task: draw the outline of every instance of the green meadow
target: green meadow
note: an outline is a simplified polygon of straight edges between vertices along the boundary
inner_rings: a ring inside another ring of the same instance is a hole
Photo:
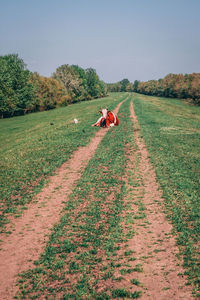
[[[199,223],[200,207],[199,203],[200,169],[200,108],[179,100],[146,96],[135,94],[130,96],[122,105],[119,112],[120,126],[110,129],[101,142],[95,154],[88,164],[65,206],[60,222],[54,226],[48,243],[39,260],[35,262],[35,267],[22,274],[19,281],[20,291],[17,297],[22,298],[34,299],[45,295],[49,299],[53,299],[58,295],[62,295],[61,299],[79,299],[85,296],[89,299],[138,298],[141,294],[140,290],[132,291],[120,288],[107,288],[102,292],[98,292],[98,286],[104,286],[107,281],[112,281],[116,287],[126,274],[133,274],[130,283],[140,289],[141,285],[137,278],[137,272],[143,272],[142,265],[138,264],[134,269],[120,261],[118,252],[123,250],[125,255],[130,261],[135,259],[126,248],[121,249],[134,234],[134,218],[145,218],[144,208],[140,202],[140,215],[131,215],[123,202],[127,193],[124,177],[128,163],[127,152],[127,147],[131,147],[137,165],[140,158],[137,154],[133,133],[133,127],[129,110],[130,102],[133,101],[135,111],[141,127],[141,134],[144,139],[163,194],[165,211],[166,215],[173,224],[173,230],[177,237],[177,243],[184,260],[185,273],[196,294],[200,280],[199,261],[199,242],[200,228]],[[128,93],[112,93],[109,97],[75,104],[67,107],[4,120],[0,120],[1,132],[1,190],[2,232],[9,215],[19,216],[33,198],[42,188],[50,175],[63,163],[70,158],[73,152],[80,146],[86,145],[99,129],[89,126],[99,118],[98,111],[103,105],[113,109],[118,103],[127,98]],[[127,227],[125,231],[122,227],[123,218]],[[120,271],[121,277],[115,277],[116,270]],[[142,183],[132,182],[133,188]],[[78,124],[73,123],[74,118],[79,120]]]
[[[35,262],[35,268],[29,270],[21,275],[19,282],[20,290],[18,297],[25,297],[29,299],[39,298],[45,295],[46,298],[57,297],[61,299],[103,299],[118,298],[137,298],[141,295],[141,291],[132,291],[122,288],[113,288],[107,285],[107,280],[113,281],[116,287],[123,277],[116,277],[114,274],[116,270],[120,268],[122,275],[128,273],[141,272],[142,268],[131,269],[125,263],[121,263],[117,253],[120,248],[119,243],[125,243],[132,237],[133,232],[124,233],[121,223],[123,220],[121,215],[125,208],[123,200],[126,191],[124,187],[124,181],[123,177],[125,173],[127,164],[126,145],[130,143],[133,147],[133,129],[129,115],[129,106],[133,96],[130,96],[128,100],[124,102],[119,111],[120,121],[120,126],[110,129],[100,144],[97,151],[87,166],[81,178],[78,182],[65,206],[61,220],[54,228],[46,248],[40,259]],[[98,292],[98,286],[104,286],[103,292]],[[131,251],[124,254],[128,257],[133,253]]]
[[[136,94],[134,100],[134,106],[150,156],[150,158],[156,170],[157,179],[162,189],[165,200],[166,213],[171,220],[174,226],[174,230],[177,235],[177,242],[180,248],[180,252],[184,255],[184,265],[190,282],[198,286],[200,282],[199,255],[200,217],[200,107],[193,106],[185,102],[176,99],[172,99],[153,97]]]
[[[128,95],[125,93],[111,94],[111,96],[91,101],[87,101],[48,111],[35,113],[23,116],[0,120],[0,146],[0,184],[1,192],[0,196],[1,200],[0,208],[1,212],[1,226],[2,230],[8,221],[8,215],[13,214],[18,217],[28,203],[33,199],[33,196],[39,192],[49,176],[54,172],[56,168],[69,159],[72,154],[78,147],[87,145],[98,129],[89,126],[99,118],[98,110],[102,107],[106,106],[112,109]],[[78,124],[73,123],[74,118],[78,119]]]

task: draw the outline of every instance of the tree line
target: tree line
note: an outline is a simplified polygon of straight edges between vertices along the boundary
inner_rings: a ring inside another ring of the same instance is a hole
[[[76,65],[71,65],[65,64],[58,67],[51,77],[46,77],[42,76],[37,73],[33,73],[27,69],[23,60],[16,54],[11,54],[0,56],[0,116],[1,118],[24,114],[32,112],[47,110],[77,102],[106,96],[108,92],[136,92],[148,95],[186,99],[191,99],[193,103],[200,105],[200,73],[184,74],[169,74],[162,79],[143,82],[136,80],[132,83],[126,78],[118,82],[107,84],[100,80],[96,72],[93,68],[84,69]]]
[[[93,68],[84,69],[76,65],[71,65],[65,64],[58,67],[51,77],[44,77],[35,72],[33,73],[27,69],[23,60],[16,54],[10,54],[8,55],[0,56],[0,117],[2,118],[25,114],[31,112],[42,111],[47,110],[77,102],[106,96],[107,92],[107,86],[104,82],[100,80],[96,72]]]
[[[109,92],[133,92],[133,84],[126,78],[118,82],[114,83],[109,83],[107,84],[107,88]]]
[[[124,79],[118,82],[114,83],[107,84],[108,92],[135,92],[144,94],[149,95],[174,98],[187,99],[191,100],[195,105],[200,105],[200,73],[193,73],[191,74],[169,74],[162,79],[156,80],[151,80],[144,82],[138,81],[140,80],[136,80],[132,84],[128,79]]]
[[[141,82],[136,80],[133,85],[133,90],[136,92],[148,95],[175,98],[186,99],[190,99],[195,105],[200,105],[200,73],[194,73],[190,74],[169,74],[162,79],[156,80],[150,80],[146,82]]]

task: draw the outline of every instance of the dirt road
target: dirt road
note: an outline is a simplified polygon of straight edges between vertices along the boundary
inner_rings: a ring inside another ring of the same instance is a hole
[[[100,142],[107,132],[109,128],[103,128],[98,131],[88,146],[79,148],[73,155],[71,159],[64,164],[58,169],[56,174],[50,178],[49,184],[41,191],[30,205],[21,218],[15,220],[15,225],[14,230],[8,237],[4,237],[1,247],[0,258],[0,291],[1,299],[12,299],[16,292],[16,280],[17,274],[22,272],[33,266],[33,262],[39,258],[46,244],[51,228],[59,221],[64,203],[68,198],[76,182],[81,176],[85,167],[94,154]],[[122,101],[113,112],[117,113],[122,103]]]
[[[135,259],[133,262],[129,262],[131,268],[135,268],[140,265],[140,271],[136,275],[139,285],[136,289],[142,291],[142,295],[140,299],[144,300],[148,299],[153,300],[166,300],[171,299],[175,300],[182,299],[194,299],[191,295],[191,287],[186,285],[186,278],[183,277],[184,270],[181,266],[181,262],[177,257],[178,249],[175,243],[175,238],[171,233],[172,227],[166,218],[164,211],[164,201],[162,194],[156,181],[156,176],[155,171],[149,160],[149,155],[143,139],[141,137],[139,124],[133,108],[132,102],[130,108],[134,131],[133,130],[136,149],[129,149],[129,166],[127,170],[127,178],[132,172],[132,186],[127,182],[127,188],[129,192],[126,199],[131,205],[131,209],[127,212],[135,216],[134,221],[133,228],[135,232],[133,238],[129,240],[127,251],[133,251]],[[122,283],[122,287],[130,288],[130,281],[133,275],[126,276]]]
[[[133,130],[135,146],[127,148],[127,155],[129,162],[125,178],[127,193],[124,202],[129,204],[128,209],[123,213],[129,215],[135,219],[131,226],[135,233],[124,246],[122,243],[118,254],[121,265],[128,265],[136,273],[129,273],[125,274],[120,282],[110,279],[105,281],[105,285],[99,288],[103,290],[106,288],[125,288],[130,291],[142,291],[140,299],[163,300],[194,299],[191,295],[191,287],[185,285],[187,279],[179,275],[184,273],[181,264],[177,257],[178,249],[175,244],[175,239],[171,233],[172,227],[167,220],[163,211],[164,209],[162,196],[157,183],[155,172],[149,160],[149,156],[144,142],[140,135],[140,128],[131,102],[130,110],[133,123]],[[29,206],[21,218],[16,219],[14,231],[7,237],[3,238],[0,255],[0,291],[1,299],[13,299],[17,291],[16,283],[18,273],[21,273],[28,269],[33,267],[33,262],[38,259],[43,251],[48,240],[48,236],[52,228],[59,220],[62,214],[62,210],[72,191],[77,181],[81,176],[85,167],[93,156],[98,146],[102,139],[106,134],[108,130],[103,128],[99,130],[88,146],[78,149],[73,155],[71,159],[60,167],[55,175],[51,177],[49,184],[43,189]],[[113,279],[121,276],[120,268],[116,269]],[[125,232],[131,229],[124,222],[123,226]],[[126,249],[126,253],[132,253],[133,257],[122,255]],[[115,114],[119,110],[121,103],[115,108]],[[137,281],[133,281],[133,276],[137,277]]]

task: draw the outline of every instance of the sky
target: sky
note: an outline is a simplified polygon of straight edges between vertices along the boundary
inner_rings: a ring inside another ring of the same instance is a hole
[[[16,52],[26,64],[28,69],[41,75],[49,77],[61,64],[75,64],[85,69],[91,67],[95,69],[101,80],[109,83],[119,81],[127,77],[132,83],[136,80],[144,81],[162,78],[170,73],[200,73],[200,0],[0,0],[0,56]]]

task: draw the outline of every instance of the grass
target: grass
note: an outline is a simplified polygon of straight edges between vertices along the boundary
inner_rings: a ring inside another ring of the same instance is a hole
[[[39,260],[35,262],[36,267],[22,274],[19,284],[20,288],[20,292],[17,297],[28,297],[28,299],[39,298],[43,295],[47,298],[55,297],[55,295],[61,299],[70,299],[70,297],[76,299],[110,299],[110,297],[124,297],[125,294],[133,298],[139,298],[140,292],[133,293],[128,290],[111,288],[105,282],[112,281],[114,286],[118,286],[117,279],[113,273],[123,265],[118,260],[120,245],[124,238],[123,233],[123,229],[121,224],[124,207],[123,202],[125,190],[123,177],[125,173],[127,163],[126,150],[126,146],[132,138],[132,130],[131,121],[127,116],[129,113],[129,105],[132,97],[130,97],[122,106],[119,113],[121,123],[119,127],[111,128],[102,141],[98,149],[83,173],[63,211],[63,216],[60,221],[54,228],[44,252]],[[131,252],[126,252],[125,257],[130,258]],[[99,293],[98,289],[103,286],[104,290]]]
[[[133,293],[126,291],[128,290],[122,289],[115,289],[117,290],[113,290],[112,295],[113,298],[130,298],[135,299],[140,297],[141,293],[141,292],[136,291]]]
[[[200,224],[199,220],[200,212],[200,207],[199,203],[200,195],[199,191],[200,181],[200,108],[192,106],[179,100],[145,96],[135,94],[134,106],[150,156],[150,158],[156,170],[157,178],[163,191],[163,196],[165,199],[166,211],[174,226],[174,229],[178,235],[177,241],[184,258],[184,265],[189,282],[195,286],[195,291],[198,290],[200,281],[199,256],[199,250],[198,246],[200,233]]]
[[[108,97],[92,101],[88,101],[57,109],[45,112],[35,113],[23,116],[0,120],[1,131],[0,136],[0,142],[1,146],[0,151],[0,195],[1,199],[0,208],[1,215],[0,226],[1,230],[4,230],[4,226],[8,221],[8,215],[13,214],[20,216],[20,211],[25,210],[27,205],[33,198],[33,196],[39,192],[49,176],[54,172],[56,168],[69,159],[72,154],[78,147],[86,145],[94,135],[98,128],[92,128],[90,125],[96,121],[98,117],[98,110],[103,106],[107,106],[112,109],[128,95],[124,93],[118,94],[115,93]],[[74,118],[79,120],[78,124],[73,123]]]
[[[110,129],[100,144],[98,149],[86,168],[66,204],[60,222],[54,226],[47,245],[39,260],[35,262],[35,267],[20,275],[19,286],[21,291],[15,297],[33,299],[43,297],[50,299],[99,299],[122,298],[138,298],[142,292],[131,292],[131,286],[144,286],[135,278],[131,280],[130,276],[143,271],[142,265],[135,262],[134,251],[129,249],[127,242],[135,234],[134,223],[138,219],[144,220],[142,226],[146,225],[145,220],[146,216],[141,193],[135,203],[138,212],[130,213],[132,193],[143,185],[140,177],[136,178],[132,175],[137,171],[139,158],[134,150],[133,129],[129,114],[129,106],[132,96],[122,106],[119,113],[121,123],[119,127]],[[184,256],[184,263],[189,282],[195,286],[195,292],[198,288],[199,276],[198,253],[197,244],[199,240],[199,164],[199,140],[200,122],[199,108],[191,106],[176,100],[136,95],[134,101],[135,110],[138,117],[147,147],[165,198],[166,212],[171,219],[178,237],[177,241]],[[125,98],[125,94],[112,96],[108,98],[79,104],[59,110],[44,113],[44,122],[35,114],[39,119],[26,124],[18,128],[22,141],[21,147],[22,157],[17,150],[18,143],[13,145],[7,153],[13,148],[19,157],[19,162],[23,163],[23,157],[26,153],[25,144],[29,148],[28,137],[32,136],[32,156],[36,150],[38,161],[44,160],[40,168],[40,163],[36,166],[29,152],[29,158],[32,162],[26,170],[25,189],[16,189],[18,165],[15,166],[15,159],[12,160],[13,168],[13,180],[8,179],[7,185],[10,190],[10,197],[2,203],[10,209],[5,215],[12,212],[19,207],[23,208],[44,183],[48,175],[52,173],[56,167],[70,157],[71,153],[81,145],[87,144],[97,129],[88,126],[97,119],[96,113],[103,101],[110,103],[110,108]],[[127,151],[130,147],[133,151],[135,165],[134,169],[126,174],[128,163]],[[81,123],[70,125],[70,120],[76,117],[80,119]],[[16,203],[12,200],[14,190],[20,196]],[[2,121],[16,123],[22,117]],[[40,149],[41,144],[37,140],[38,133],[44,144],[44,148]],[[123,284],[129,275],[129,288]],[[49,124],[54,112],[54,125]],[[48,168],[48,164],[51,168],[45,173],[43,168]],[[40,119],[43,126],[37,128]],[[46,140],[45,131],[50,138]],[[154,252],[164,251],[158,248]],[[27,116],[34,119],[34,115]],[[23,129],[26,134],[23,138]]]
[[[134,278],[130,280],[133,285],[140,286],[142,284],[139,282],[140,281]]]

